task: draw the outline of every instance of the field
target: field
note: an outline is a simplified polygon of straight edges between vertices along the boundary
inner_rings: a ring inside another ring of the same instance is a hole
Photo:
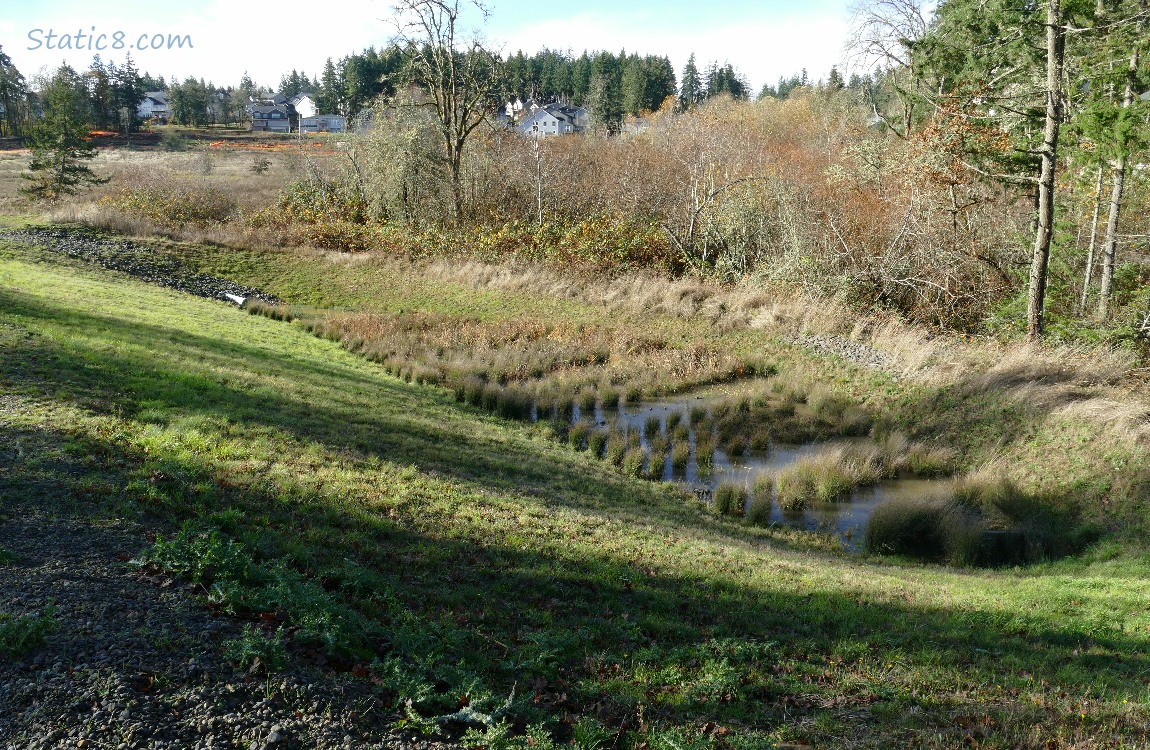
[[[155,232],[143,222],[133,230],[157,252],[193,269],[261,289],[285,302],[259,315],[163,289],[11,240],[0,240],[0,510],[9,521],[30,508],[135,530],[141,565],[197,584],[203,607],[249,624],[231,660],[239,674],[314,665],[320,680],[352,675],[392,727],[487,747],[677,748],[824,747],[1139,747],[1150,742],[1148,567],[1142,542],[1150,469],[1143,374],[1123,352],[1042,348],[945,336],[780,289],[647,275],[577,276],[534,265],[497,266],[464,259],[419,260],[291,247],[245,246],[235,231]],[[467,372],[510,388],[527,361],[542,362],[548,340],[566,351],[603,352],[580,365],[539,365],[558,389],[632,385],[645,396],[690,385],[726,367],[768,367],[778,388],[815,415],[863,411],[877,427],[950,452],[968,479],[1008,477],[1058,528],[1059,552],[1013,569],[954,568],[907,559],[846,554],[822,536],[724,518],[675,486],[632,478],[557,439],[554,424],[499,418],[417,373]],[[256,205],[270,201],[289,157],[279,152],[265,175],[247,170],[252,155],[231,148],[202,175],[198,153],[104,152],[109,168],[136,175],[162,160]],[[9,194],[10,227],[99,216],[88,197],[38,217]],[[883,357],[883,368],[865,367],[827,344],[851,342]],[[56,653],[49,633],[28,653],[85,659]]]

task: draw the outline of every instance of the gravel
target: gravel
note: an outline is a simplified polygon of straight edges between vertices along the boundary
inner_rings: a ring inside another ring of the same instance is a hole
[[[296,659],[286,671],[269,675],[245,673],[223,658],[227,642],[242,634],[242,622],[214,614],[201,599],[201,590],[130,562],[154,540],[155,531],[126,520],[102,520],[61,513],[51,492],[16,493],[0,490],[0,594],[0,612],[11,617],[51,615],[58,624],[42,645],[21,656],[0,655],[0,750],[44,750],[60,748],[94,748],[118,750],[205,750],[209,748],[268,750],[395,748],[402,750],[442,750],[450,745],[395,732],[396,709],[386,707],[371,679],[333,671],[330,666]],[[5,237],[73,257],[174,289],[218,300],[228,293],[274,302],[273,298],[254,289],[189,270],[176,259],[130,241],[104,239],[68,230],[32,229],[5,233]],[[16,434],[7,417],[21,409],[21,398],[0,395],[0,436]],[[0,450],[0,482],[22,457],[19,451]]]
[[[841,336],[827,335],[794,335],[789,337],[788,343],[802,347],[819,354],[838,357],[844,360],[866,368],[895,373],[894,361],[892,357],[872,347]]]
[[[275,298],[259,290],[218,277],[197,272],[189,268],[176,258],[146,245],[122,239],[104,239],[86,231],[52,228],[31,228],[0,233],[0,237],[65,255],[107,269],[122,272],[150,283],[202,297],[228,302],[228,294],[239,297],[256,299],[273,304],[279,302]]]

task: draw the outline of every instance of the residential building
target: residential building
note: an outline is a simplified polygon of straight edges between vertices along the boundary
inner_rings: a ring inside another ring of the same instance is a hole
[[[344,116],[332,114],[321,114],[312,116],[301,116],[299,122],[300,133],[314,133],[318,132],[341,133],[346,132],[347,126],[346,119]]]

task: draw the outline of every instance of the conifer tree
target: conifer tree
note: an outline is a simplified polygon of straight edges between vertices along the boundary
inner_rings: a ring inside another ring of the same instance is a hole
[[[69,65],[62,65],[41,92],[43,116],[30,130],[32,158],[28,173],[21,176],[32,183],[20,189],[21,193],[34,198],[53,200],[67,194],[75,194],[82,186],[106,183],[108,179],[98,177],[84,162],[96,157],[96,150],[89,139],[90,119],[86,92],[82,78]]]
[[[679,98],[680,106],[683,110],[691,109],[704,99],[704,89],[696,63],[695,56],[693,52],[689,57],[683,71]]]

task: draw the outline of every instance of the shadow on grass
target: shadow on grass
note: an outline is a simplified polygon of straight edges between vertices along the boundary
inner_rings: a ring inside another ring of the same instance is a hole
[[[16,390],[26,385],[97,411],[150,421],[180,415],[207,415],[238,424],[267,426],[336,450],[348,450],[479,484],[582,504],[586,499],[578,490],[587,484],[587,470],[569,463],[542,458],[524,442],[500,440],[494,431],[486,435],[473,431],[474,411],[456,404],[445,391],[406,384],[382,375],[372,378],[337,360],[351,355],[342,352],[330,365],[280,352],[271,347],[198,335],[180,329],[140,323],[49,305],[30,295],[0,288],[0,308],[15,316],[38,319],[75,329],[80,335],[64,347],[41,336],[25,337],[8,345],[0,377]],[[611,485],[621,497],[630,485],[602,470],[595,481]],[[239,328],[267,326],[266,321],[242,317],[236,322]],[[253,373],[274,378],[272,384],[251,385]],[[121,343],[141,348],[146,354],[127,353]],[[437,412],[420,413],[421,404]]]
[[[97,480],[106,496],[132,495],[124,484],[164,468],[168,475],[157,483],[167,500],[154,510],[174,522],[192,518],[242,541],[258,560],[287,564],[366,619],[383,625],[383,635],[368,646],[381,659],[398,659],[431,683],[446,684],[444,713],[463,688],[505,695],[516,685],[533,692],[533,705],[554,716],[592,714],[614,727],[642,712],[646,720],[700,726],[712,721],[747,733],[819,721],[873,739],[917,733],[1018,739],[1036,723],[1082,730],[1082,700],[1115,702],[1142,694],[1150,664],[1144,639],[1111,630],[1099,632],[1077,622],[1056,629],[1047,621],[1019,619],[1004,611],[918,606],[875,600],[851,589],[801,591],[794,583],[744,582],[732,577],[658,571],[587,544],[526,549],[498,535],[462,537],[419,528],[417,519],[386,517],[323,495],[301,505],[257,484],[230,490],[218,467],[180,455],[144,455],[107,436],[42,429],[35,437],[0,425],[0,445],[25,445],[23,460],[0,460],[14,487],[34,486],[50,494],[54,483],[81,507],[86,502],[80,489]],[[1137,715],[1116,712],[1097,718],[1096,730],[1130,739],[1147,737],[1147,727]],[[99,458],[72,463],[62,475],[50,451],[55,444],[67,455]],[[982,730],[962,725],[971,716],[994,717]],[[122,476],[106,474],[106,467],[123,467]]]

